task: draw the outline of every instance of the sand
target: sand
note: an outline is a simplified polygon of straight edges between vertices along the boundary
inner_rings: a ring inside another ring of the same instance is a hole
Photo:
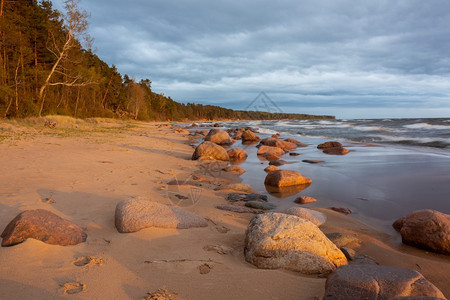
[[[66,299],[141,299],[160,289],[181,299],[322,299],[324,292],[325,278],[280,270],[260,270],[245,261],[243,253],[245,229],[253,214],[242,214],[219,210],[214,206],[226,204],[227,190],[215,191],[216,186],[241,182],[240,176],[217,171],[222,165],[191,161],[193,141],[183,132],[175,132],[168,124],[99,120],[78,121],[67,118],[57,119],[58,125],[53,129],[42,127],[43,121],[21,122],[0,122],[0,231],[21,211],[29,209],[47,209],[85,229],[88,236],[86,243],[67,247],[51,245],[32,239],[16,246],[0,248],[0,288],[3,299]],[[393,236],[370,227],[352,217],[321,208],[314,208],[326,214],[328,221],[321,227],[324,232],[343,232],[356,234],[363,244],[354,246],[358,254],[369,255],[381,264],[416,269],[450,298],[450,263],[447,257],[401,245]],[[114,209],[119,201],[132,198],[146,199],[165,204],[178,205],[207,219],[208,227],[182,230],[150,228],[133,233],[120,234],[114,226]],[[265,173],[262,166],[260,181],[264,181]],[[177,180],[179,185],[166,184]]]

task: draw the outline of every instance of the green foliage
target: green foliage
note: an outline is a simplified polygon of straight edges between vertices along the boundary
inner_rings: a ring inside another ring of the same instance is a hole
[[[315,116],[300,114],[272,114],[267,112],[237,111],[217,106],[188,103],[179,103],[161,94],[153,93],[150,79],[144,79],[138,82],[127,75],[122,76],[114,65],[110,66],[89,49],[89,45],[84,41],[87,24],[87,12],[77,10],[78,0],[66,0],[66,10],[65,14],[53,9],[51,1],[22,0],[20,1],[4,1],[3,13],[0,17],[0,117],[19,118],[38,116],[41,112],[45,115],[65,115],[80,118],[102,117],[144,120],[172,121],[229,119],[290,119],[331,118],[327,116]],[[58,61],[60,54],[71,33],[74,39],[64,53],[62,59]],[[54,65],[58,67],[57,72],[51,73]]]

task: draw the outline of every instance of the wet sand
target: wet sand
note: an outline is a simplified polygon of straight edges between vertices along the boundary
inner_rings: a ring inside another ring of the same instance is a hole
[[[47,209],[81,226],[88,234],[87,242],[66,248],[31,239],[16,246],[0,248],[0,284],[2,296],[8,299],[67,299],[141,299],[158,289],[165,289],[183,299],[321,299],[324,292],[325,278],[280,270],[260,270],[245,261],[243,253],[245,230],[253,214],[239,214],[216,209],[215,205],[226,204],[227,191],[214,191],[217,186],[235,182],[251,183],[255,190],[265,192],[263,184],[265,173],[257,158],[252,156],[242,166],[249,170],[240,177],[219,172],[219,177],[202,163],[190,160],[193,150],[189,144],[193,142],[185,133],[178,133],[164,124],[99,120],[90,122],[59,121],[56,129],[45,128],[38,122],[32,126],[0,122],[0,183],[0,231],[21,211],[29,209]],[[355,234],[362,242],[354,247],[358,254],[368,255],[381,264],[410,268],[419,271],[448,297],[450,296],[450,263],[448,257],[430,253],[399,244],[396,237],[359,221],[358,206],[350,206],[356,213],[346,216],[326,209],[330,204],[341,203],[333,198],[326,199],[319,194],[321,182],[332,182],[339,173],[329,171],[340,167],[341,161],[366,150],[360,146],[352,146],[356,151],[344,157],[322,157],[320,151],[311,147],[297,149],[302,155],[295,159],[315,159],[319,157],[327,161],[322,165],[309,165],[299,162],[282,168],[297,167],[303,173],[313,179],[313,184],[301,193],[317,197],[319,201],[313,206],[327,215],[328,221],[321,229],[325,232],[342,232]],[[114,209],[119,200],[141,198],[172,205],[177,204],[208,219],[208,227],[183,230],[148,228],[135,233],[119,234],[114,226]],[[174,194],[184,195],[195,202],[174,203]],[[167,184],[173,180],[198,182],[198,186]],[[270,198],[281,208],[292,198]],[[326,195],[339,194],[337,182],[334,190]],[[366,157],[360,157],[360,165],[364,164]],[[368,195],[352,192],[360,198]],[[342,171],[353,164],[342,165]],[[286,155],[285,160],[294,160]]]

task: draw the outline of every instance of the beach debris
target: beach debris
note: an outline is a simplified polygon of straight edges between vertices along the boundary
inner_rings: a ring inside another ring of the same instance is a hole
[[[208,274],[211,270],[213,268],[213,264],[211,263],[205,263],[203,264],[198,267],[199,271],[200,274],[205,275],[203,274]]]
[[[248,226],[246,232],[245,245],[244,252],[246,261],[253,264],[259,268],[268,269],[275,269],[282,268],[307,274],[327,274],[336,269],[336,267],[347,264],[347,260],[342,252],[322,233],[318,227],[311,222],[296,216],[279,213],[270,212],[254,216]]]
[[[226,246],[220,245],[205,245],[203,248],[203,250],[208,251],[214,251],[218,253],[219,254],[224,255],[232,252],[235,249]]]
[[[324,163],[324,161],[320,160],[302,160],[302,162],[313,164]]]
[[[253,132],[254,131],[249,130],[245,130],[242,134],[241,138],[243,142],[255,142],[260,141],[260,137]]]
[[[247,159],[248,155],[246,151],[242,149],[238,148],[235,148],[228,150],[227,153],[231,161],[242,161]]]
[[[145,298],[145,300],[180,300],[180,299],[177,292],[172,292],[166,289],[159,289],[157,290],[146,294],[148,295]]]
[[[323,150],[323,149],[332,148],[341,148],[343,147],[341,143],[336,141],[329,141],[318,145],[317,148]]]
[[[360,244],[361,240],[355,235],[347,233],[334,232],[332,233],[327,233],[326,236],[339,248],[351,246]]]
[[[291,215],[294,215],[307,220],[319,227],[320,226],[325,223],[327,219],[325,215],[320,212],[305,208],[296,207],[292,207],[283,211],[283,213]]]
[[[418,272],[414,270],[369,264],[353,264],[340,267],[327,278],[326,287],[324,299],[334,299],[338,300],[355,299],[392,299],[398,297],[427,297],[433,297],[441,299],[446,299],[440,290],[427,280]]]
[[[331,147],[333,148],[329,148],[323,149],[323,153],[331,155],[345,155],[349,153],[351,151],[347,149],[342,147]]]
[[[295,199],[294,202],[298,204],[305,204],[312,203],[317,201],[318,200],[312,197],[306,196],[302,195],[304,196],[300,196]]]
[[[262,155],[268,153],[274,154],[277,155],[281,155],[285,153],[282,149],[277,147],[267,146],[264,145],[258,148],[257,155]]]
[[[230,184],[217,187],[214,189],[215,191],[224,190],[232,190],[244,192],[249,193],[254,193],[254,192],[253,188],[250,185],[246,184],[242,184],[236,183],[234,184]]]
[[[12,246],[20,243],[29,238],[36,239],[49,244],[65,246],[75,245],[86,241],[87,235],[82,228],[69,221],[64,219],[49,211],[41,209],[37,209],[35,210],[26,210],[15,217],[6,227],[1,235],[2,239],[2,246]]]
[[[229,158],[226,150],[222,147],[214,143],[207,141],[206,141],[197,146],[192,156],[192,160],[197,160],[201,158],[204,159],[212,159],[225,161],[229,161]]]
[[[222,129],[211,129],[204,139],[206,141],[212,142],[219,145],[230,145],[233,143],[227,131],[226,131]]]
[[[277,205],[268,202],[264,202],[254,200],[250,201],[246,201],[244,206],[256,209],[265,210],[271,210],[277,207],[275,206]]]
[[[223,204],[225,205],[217,205],[216,207],[217,209],[229,211],[239,213],[257,213],[257,211],[253,209],[243,206],[233,205],[227,204]]]
[[[103,260],[101,257],[85,256],[81,256],[83,257],[79,257],[72,262],[74,265],[79,267],[84,266],[90,266],[97,265],[101,266],[103,264]]]
[[[330,207],[331,210],[347,215],[352,213],[352,210],[348,208],[336,207]]]
[[[266,202],[268,201],[268,197],[266,195],[255,193],[248,194],[240,193],[231,193],[227,195],[227,200],[232,202],[241,201],[261,201]]]
[[[68,282],[70,283],[65,283],[62,287],[64,291],[65,294],[76,294],[82,292],[86,290],[86,284],[81,283],[77,282]]]
[[[417,210],[406,216],[397,220],[393,223],[393,227],[401,234],[403,243],[409,245],[424,249],[443,254],[450,255],[450,215],[439,212],[439,211],[427,209],[428,210]]]
[[[229,166],[227,167],[222,169],[223,171],[227,172],[236,173],[234,174],[240,175],[244,174],[246,171],[246,170],[239,166]]]
[[[41,201],[43,203],[48,204],[52,204],[57,202],[51,197],[44,197],[46,198],[42,198]]]
[[[185,229],[193,227],[206,227],[207,223],[205,219],[195,214],[177,207],[170,206],[159,203],[141,199],[130,199],[126,200],[122,200],[117,204],[115,212],[115,224],[118,231],[122,233],[136,232],[142,229],[152,227]]]
[[[266,178],[264,183],[267,185],[277,187],[283,187],[297,185],[311,184],[311,179],[302,175],[300,172],[291,170],[276,170],[278,171],[273,171],[267,174]]]
[[[279,168],[273,165],[270,165],[263,170],[268,173],[274,171],[279,170]]]

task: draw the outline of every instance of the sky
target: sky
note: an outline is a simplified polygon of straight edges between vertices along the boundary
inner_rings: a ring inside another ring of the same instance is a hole
[[[95,53],[110,65],[115,65],[121,74],[126,74],[138,80],[148,78],[152,81],[152,89],[177,101],[216,105],[244,111],[262,91],[284,112],[333,115],[342,118],[450,117],[450,0],[289,0],[232,0],[222,1],[200,0],[120,0],[81,0],[80,7],[90,13],[89,33],[94,40]],[[63,0],[53,0],[54,7],[61,11]],[[263,110],[255,105],[255,110]]]

